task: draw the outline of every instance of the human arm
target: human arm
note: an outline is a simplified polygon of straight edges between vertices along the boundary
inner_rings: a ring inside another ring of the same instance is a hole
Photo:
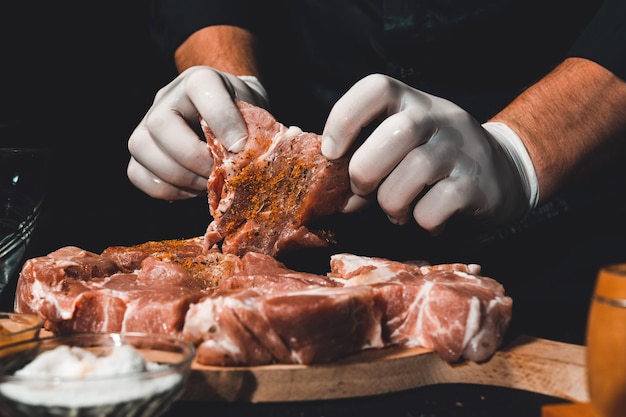
[[[202,117],[227,147],[236,152],[243,144],[247,136],[247,130],[242,117],[234,104],[236,98],[264,107],[268,105],[266,92],[258,80],[254,54],[254,38],[249,31],[232,26],[220,25],[201,29],[187,38],[175,52],[176,65],[181,73],[177,78],[158,92],[150,109],[129,138],[128,145],[131,156],[127,170],[128,177],[135,186],[155,198],[170,200],[189,198],[206,192],[206,181],[211,171],[213,163],[208,150],[198,130],[198,116]]]
[[[626,145],[626,82],[595,62],[581,58],[569,58],[541,80],[526,90],[509,105],[493,117],[491,121],[504,123],[513,129],[521,138],[532,160],[537,174],[539,190],[539,203],[547,201],[566,184],[584,175],[619,154],[623,155]]]
[[[202,28],[191,35],[175,50],[174,59],[179,74],[194,66],[207,66],[238,76],[252,76],[260,78],[260,76],[255,57],[256,42],[252,33],[245,29],[227,25],[219,25]]]

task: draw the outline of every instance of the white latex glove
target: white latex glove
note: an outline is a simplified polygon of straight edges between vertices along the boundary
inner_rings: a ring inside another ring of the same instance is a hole
[[[353,144],[362,128],[377,120],[381,122],[356,150],[350,160],[349,169],[353,194],[343,211],[350,212],[363,207],[375,193],[379,204],[393,223],[406,224],[412,216],[419,225],[433,234],[441,233],[447,220],[457,213],[463,213],[490,224],[501,224],[520,217],[536,205],[538,198],[536,173],[526,150],[518,135],[505,125],[497,123],[487,123],[482,126],[465,111],[450,101],[418,91],[393,78],[376,74],[360,80],[335,104],[327,120],[323,134],[322,153],[331,160],[346,154]]]
[[[131,157],[127,170],[128,177],[134,185],[152,197],[167,200],[185,199],[206,193],[208,177],[212,169],[213,162],[199,125],[200,115],[228,150],[236,152],[242,149],[247,137],[247,129],[242,116],[234,103],[235,98],[267,109],[268,103],[266,91],[257,79],[251,76],[236,76],[203,66],[197,66],[184,71],[168,85],[159,90],[151,107],[129,138],[128,145]]]

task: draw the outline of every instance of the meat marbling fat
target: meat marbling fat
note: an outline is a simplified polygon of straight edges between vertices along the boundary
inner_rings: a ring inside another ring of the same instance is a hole
[[[480,275],[480,266],[463,264],[429,265],[424,262],[403,262],[344,253],[331,256],[329,273],[320,275],[288,269],[275,255],[291,249],[328,245],[330,236],[309,230],[307,224],[315,218],[336,212],[343,203],[349,188],[346,160],[330,162],[321,156],[319,136],[283,126],[264,110],[241,102],[237,103],[248,125],[249,137],[245,149],[236,155],[226,152],[205,125],[208,146],[216,161],[208,183],[209,207],[213,219],[202,237],[111,247],[98,254],[70,245],[46,255],[25,261],[16,288],[15,311],[35,313],[44,319],[44,327],[56,333],[92,331],[142,331],[176,335],[196,344],[198,362],[207,365],[251,366],[278,363],[325,363],[362,350],[396,345],[432,348],[446,361],[466,359],[478,362],[488,360],[500,346],[512,315],[512,300],[497,281]]]

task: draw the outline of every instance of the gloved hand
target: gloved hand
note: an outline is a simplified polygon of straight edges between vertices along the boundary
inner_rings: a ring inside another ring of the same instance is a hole
[[[128,145],[131,156],[126,175],[134,185],[152,197],[168,200],[185,199],[206,193],[208,177],[212,169],[213,162],[199,125],[200,115],[228,150],[235,152],[241,150],[247,138],[247,129],[242,116],[234,103],[235,98],[264,108],[268,106],[267,93],[258,80],[251,76],[236,76],[204,66],[197,66],[184,71],[168,85],[159,90],[150,109],[129,138]]]
[[[520,138],[506,125],[498,123],[487,123],[482,126],[465,111],[450,101],[416,90],[395,79],[381,75],[370,75],[356,83],[335,105],[329,115],[323,132],[322,153],[331,160],[346,154],[353,145],[362,128],[377,120],[383,120],[355,151],[350,160],[349,170],[353,195],[344,208],[344,212],[352,212],[364,206],[375,193],[378,203],[393,223],[406,224],[412,215],[419,225],[433,234],[441,233],[447,220],[457,213],[462,213],[489,224],[502,224],[520,217],[538,203],[538,189],[536,175],[530,158]]]

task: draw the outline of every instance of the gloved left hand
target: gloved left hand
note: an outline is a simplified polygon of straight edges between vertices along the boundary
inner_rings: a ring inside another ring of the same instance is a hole
[[[433,234],[441,232],[449,219],[458,212],[493,225],[501,224],[517,219],[536,205],[538,198],[537,178],[531,160],[520,138],[508,126],[498,123],[487,123],[482,125],[460,107],[449,101],[412,88],[393,78],[377,74],[366,77],[355,84],[335,105],[329,115],[323,132],[322,153],[331,160],[346,154],[355,142],[362,128],[377,120],[383,120],[355,151],[350,160],[349,171],[353,195],[343,210],[349,213],[363,207],[375,195],[380,206],[393,223],[406,224],[412,216],[419,225]]]

